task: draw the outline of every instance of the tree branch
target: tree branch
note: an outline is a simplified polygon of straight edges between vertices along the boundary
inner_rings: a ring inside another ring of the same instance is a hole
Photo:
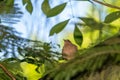
[[[0,66],[5,73],[13,80],[16,80],[12,74],[1,64],[0,65]]]
[[[103,5],[111,8],[118,9],[120,10],[120,7],[113,5],[106,3],[96,0],[92,0],[95,2]]]

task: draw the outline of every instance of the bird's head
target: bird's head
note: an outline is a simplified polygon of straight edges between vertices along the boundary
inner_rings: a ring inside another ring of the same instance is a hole
[[[67,39],[65,40],[64,38],[64,44],[71,44],[71,41]]]

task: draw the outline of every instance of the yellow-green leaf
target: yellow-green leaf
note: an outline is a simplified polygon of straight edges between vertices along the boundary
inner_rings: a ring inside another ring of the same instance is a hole
[[[62,31],[68,23],[70,19],[66,20],[57,24],[54,26],[53,27],[50,31],[49,37],[50,36],[51,36],[56,33],[56,34]]]

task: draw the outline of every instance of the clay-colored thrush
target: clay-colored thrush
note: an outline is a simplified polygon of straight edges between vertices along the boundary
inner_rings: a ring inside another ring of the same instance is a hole
[[[71,60],[72,59],[76,56],[76,51],[77,53],[78,49],[76,45],[72,44],[70,40],[64,40],[64,45],[62,51],[62,57],[67,60]]]

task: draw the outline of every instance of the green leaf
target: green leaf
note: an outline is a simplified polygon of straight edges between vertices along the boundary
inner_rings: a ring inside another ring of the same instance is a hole
[[[79,17],[85,24],[84,25],[88,26],[93,29],[97,29],[97,30],[101,29],[102,26],[103,28],[103,24],[96,21],[95,19],[91,18],[83,17]]]
[[[117,12],[113,12],[107,15],[105,18],[104,22],[106,23],[110,23],[119,18],[120,18],[120,11],[115,11]]]
[[[79,18],[88,26],[92,27],[97,25],[98,24],[93,18],[81,17]]]
[[[62,31],[65,27],[69,21],[71,19],[67,19],[69,20],[66,20],[55,25],[50,31],[49,37],[50,36],[51,36],[56,33],[56,34]]]
[[[27,11],[30,13],[32,13],[33,9],[33,7],[31,2],[30,0],[26,6]]]
[[[61,4],[55,7],[48,11],[47,16],[48,17],[52,17],[57,15],[61,13],[64,9],[67,3],[62,3],[64,4]]]
[[[44,0],[42,4],[42,10],[45,15],[47,15],[48,11],[49,13],[50,8],[49,1],[48,0]]]
[[[42,4],[42,10],[44,14],[48,17],[52,17],[57,15],[61,13],[65,7],[67,3],[59,4],[61,5],[56,6],[53,8],[50,7],[49,0],[44,0]]]
[[[77,44],[81,46],[81,45],[83,41],[83,36],[81,32],[77,26],[78,25],[75,25],[74,34],[74,39]]]
[[[32,3],[31,0],[23,0],[22,2],[24,6],[27,2],[26,8],[29,13],[32,13],[33,9]]]
[[[29,0],[22,0],[23,5],[25,5],[28,1]]]

